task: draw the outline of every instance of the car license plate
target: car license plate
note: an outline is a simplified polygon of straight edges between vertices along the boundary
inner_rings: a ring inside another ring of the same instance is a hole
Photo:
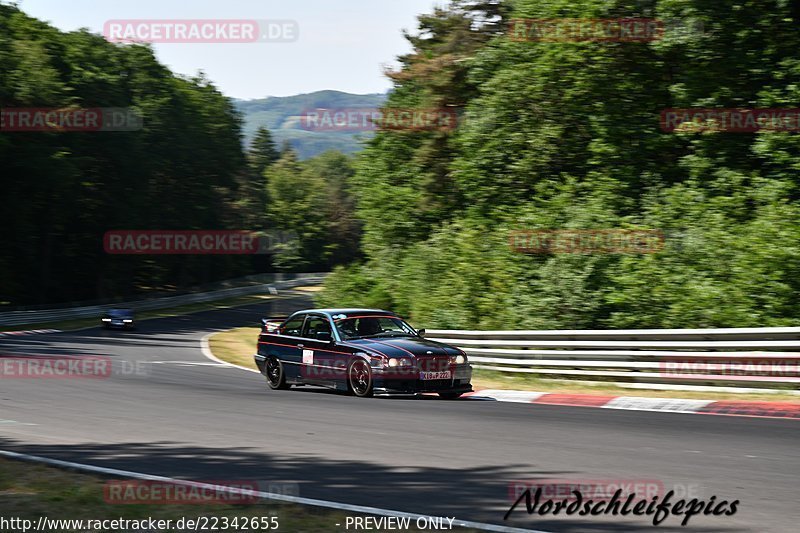
[[[434,372],[420,372],[420,380],[430,380],[451,379],[452,375],[451,371],[438,371]]]

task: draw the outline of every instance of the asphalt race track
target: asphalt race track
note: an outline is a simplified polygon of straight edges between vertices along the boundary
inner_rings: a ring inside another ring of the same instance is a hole
[[[682,529],[679,517],[669,517],[657,530],[720,532],[757,531],[797,531],[800,466],[800,425],[798,421],[595,409],[468,400],[450,402],[432,398],[419,400],[361,399],[310,388],[270,392],[260,375],[211,362],[201,354],[200,339],[209,332],[245,325],[257,325],[260,318],[310,306],[308,297],[295,292],[286,299],[247,307],[144,322],[136,332],[109,332],[101,329],[0,339],[0,355],[49,354],[110,356],[116,371],[108,379],[0,379],[0,449],[95,465],[198,480],[264,480],[298,485],[300,496],[418,513],[500,524],[510,504],[509,483],[537,478],[592,480],[653,480],[705,499],[741,500],[735,516],[696,516]],[[653,527],[647,518],[527,516],[522,505],[506,525],[559,532],[636,531]]]

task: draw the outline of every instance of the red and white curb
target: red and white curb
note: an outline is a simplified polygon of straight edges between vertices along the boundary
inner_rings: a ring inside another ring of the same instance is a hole
[[[16,331],[0,332],[0,338],[4,337],[13,336],[20,336],[40,334],[60,333],[62,330],[54,329],[39,329],[35,330],[28,330]]]
[[[800,419],[800,403],[760,401],[716,400],[705,400],[662,398],[550,393],[509,390],[498,390],[486,389],[467,394],[463,397],[474,400],[490,400],[504,402],[599,408],[611,409],[696,414],[777,418]]]

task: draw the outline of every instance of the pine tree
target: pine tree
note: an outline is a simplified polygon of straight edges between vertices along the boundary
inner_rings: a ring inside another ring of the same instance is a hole
[[[265,169],[274,163],[280,158],[280,154],[277,149],[271,133],[266,127],[262,126],[258,130],[250,146],[248,154],[248,159],[252,173],[256,176],[263,176]]]

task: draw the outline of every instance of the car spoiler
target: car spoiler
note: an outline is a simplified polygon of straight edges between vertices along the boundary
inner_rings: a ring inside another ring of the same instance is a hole
[[[289,317],[277,317],[263,318],[261,319],[262,327],[262,333],[270,333],[275,332],[280,325]]]

